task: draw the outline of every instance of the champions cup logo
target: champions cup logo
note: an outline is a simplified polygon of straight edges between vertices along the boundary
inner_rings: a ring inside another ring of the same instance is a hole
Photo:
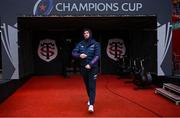
[[[35,15],[41,15],[46,16],[50,14],[53,8],[53,0],[38,0],[34,6],[33,13]]]
[[[47,62],[50,62],[51,60],[55,59],[58,53],[58,50],[56,45],[55,40],[47,39],[43,40],[41,40],[39,44],[38,51],[38,56],[43,60]]]
[[[117,58],[122,58],[123,56],[124,54],[125,56],[126,48],[124,42],[122,39],[118,39],[114,38],[116,39],[111,39],[108,41],[108,45],[106,50],[108,57],[116,61],[119,59]]]

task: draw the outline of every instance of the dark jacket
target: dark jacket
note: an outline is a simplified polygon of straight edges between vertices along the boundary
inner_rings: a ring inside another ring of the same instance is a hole
[[[72,53],[73,57],[80,58],[80,54],[84,53],[85,54],[88,56],[84,59],[81,59],[81,67],[85,67],[85,65],[90,64],[91,67],[93,68],[97,67],[95,68],[98,68],[98,61],[100,57],[100,47],[99,43],[94,40],[95,39],[89,38],[91,39],[81,41],[81,42],[77,44],[77,46],[73,49]]]

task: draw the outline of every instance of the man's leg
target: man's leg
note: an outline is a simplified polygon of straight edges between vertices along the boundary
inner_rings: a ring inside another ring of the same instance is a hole
[[[90,105],[94,105],[96,93],[96,76],[98,75],[93,72],[95,71],[91,71],[89,74],[89,91],[90,101]]]
[[[85,86],[88,97],[90,97],[89,92],[89,86],[88,73],[84,68],[81,72],[81,73],[83,77],[83,79]]]

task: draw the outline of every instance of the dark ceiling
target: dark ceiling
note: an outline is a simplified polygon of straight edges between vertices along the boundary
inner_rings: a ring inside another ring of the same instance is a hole
[[[136,30],[140,29],[140,30],[144,29],[148,29],[152,30],[157,28],[157,21],[155,16],[132,16],[134,17],[128,16],[122,16],[114,17],[116,16],[106,17],[99,17],[101,16],[93,17],[85,17],[87,16],[81,17],[74,17],[70,16],[62,17],[54,16],[46,17],[42,16],[44,17],[18,17],[18,29],[21,30],[77,30],[87,27],[98,30],[114,30],[127,29],[132,30],[130,29]]]

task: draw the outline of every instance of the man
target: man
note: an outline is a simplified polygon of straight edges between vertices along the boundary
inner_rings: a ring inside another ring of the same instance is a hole
[[[82,74],[85,85],[89,100],[88,101],[88,111],[90,112],[94,112],[94,106],[96,91],[96,80],[98,72],[98,63],[100,56],[100,47],[99,43],[95,41],[92,37],[92,34],[90,29],[84,29],[83,32],[83,40],[79,43],[77,45],[73,50],[72,53],[73,57],[80,58],[80,64],[81,74]]]

